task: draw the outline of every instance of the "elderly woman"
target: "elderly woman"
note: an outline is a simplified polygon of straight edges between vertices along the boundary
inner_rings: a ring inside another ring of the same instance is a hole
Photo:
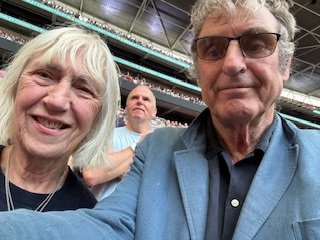
[[[37,211],[70,210],[81,208],[92,208],[96,202],[95,198],[68,167],[68,159],[73,156],[74,165],[79,167],[98,165],[105,162],[105,156],[116,120],[116,112],[119,98],[118,72],[109,49],[99,36],[76,27],[69,26],[44,32],[23,46],[6,69],[6,75],[0,82],[0,137],[1,169],[0,210],[8,211],[20,208],[25,208]]]

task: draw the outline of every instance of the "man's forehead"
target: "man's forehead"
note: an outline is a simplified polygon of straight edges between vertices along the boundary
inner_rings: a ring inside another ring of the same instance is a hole
[[[135,88],[130,92],[129,96],[131,97],[134,96],[141,96],[139,95],[146,96],[153,96],[153,95],[152,91],[147,87],[139,86]]]

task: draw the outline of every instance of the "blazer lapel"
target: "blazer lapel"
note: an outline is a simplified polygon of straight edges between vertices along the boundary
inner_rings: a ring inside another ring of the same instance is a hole
[[[236,227],[233,239],[245,240],[253,239],[254,237],[265,222],[286,191],[294,175],[297,166],[298,152],[298,146],[289,146],[281,127],[278,127],[273,134],[273,139],[270,144],[260,165],[254,178],[248,193]]]
[[[175,153],[175,161],[177,174],[184,207],[187,219],[191,240],[202,239],[204,238],[206,222],[208,201],[208,161],[195,148],[191,148],[191,149],[179,151]]]

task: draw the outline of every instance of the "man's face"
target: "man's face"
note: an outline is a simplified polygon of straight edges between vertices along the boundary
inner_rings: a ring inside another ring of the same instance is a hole
[[[244,56],[240,48],[238,41],[234,40],[229,43],[227,51],[224,57],[218,60],[205,60],[197,58],[199,78],[199,83],[202,90],[202,96],[204,101],[211,111],[212,118],[217,120],[224,124],[228,124],[241,123],[245,124],[266,117],[272,118],[276,101],[280,95],[284,83],[289,77],[289,67],[283,72],[279,72],[279,54],[278,43],[275,49],[274,53],[269,56],[261,58],[249,58]],[[278,33],[279,27],[277,22],[273,15],[264,7],[257,15],[245,18],[241,13],[241,9],[238,7],[236,13],[232,15],[222,15],[218,18],[208,18],[204,23],[198,37],[217,36],[236,37],[251,33]]]
[[[145,86],[138,86],[132,90],[128,96],[128,97],[125,110],[127,114],[129,121],[130,119],[135,120],[146,120],[150,121],[151,119],[155,118],[156,114],[156,107],[155,98],[153,94],[149,88]]]
[[[74,67],[68,60],[64,65],[58,61],[54,61],[50,64],[44,65],[39,62],[40,56],[36,56],[27,64],[21,75],[14,104],[14,108],[15,144],[19,145],[32,155],[48,158],[68,157],[93,127],[94,121],[101,107],[101,102],[97,96],[99,91],[98,87],[86,72],[81,60]]]

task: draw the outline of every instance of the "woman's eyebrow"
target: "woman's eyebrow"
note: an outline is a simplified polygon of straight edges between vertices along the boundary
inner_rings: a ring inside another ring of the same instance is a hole
[[[95,82],[89,75],[81,74],[80,75],[74,74],[73,79],[75,81],[77,81],[85,84],[92,85],[96,85]]]

